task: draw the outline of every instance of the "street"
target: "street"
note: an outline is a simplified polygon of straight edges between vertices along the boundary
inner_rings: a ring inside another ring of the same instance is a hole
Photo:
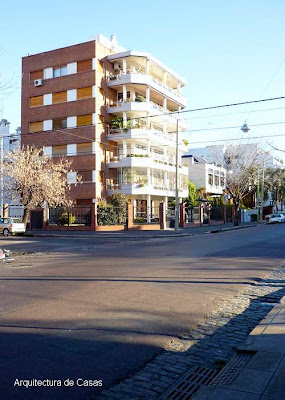
[[[255,283],[279,265],[285,258],[284,240],[285,236],[285,224],[271,226],[265,225],[246,229],[191,237],[142,239],[107,238],[103,241],[95,238],[12,237],[0,239],[0,248],[10,249],[17,259],[9,264],[1,264],[1,340],[0,344],[1,364],[1,399],[28,399],[88,399],[100,389],[93,386],[63,386],[65,379],[102,380],[104,389],[128,376],[141,368],[156,355],[165,349],[172,349],[179,340],[218,306],[223,300],[232,298],[249,284]],[[60,380],[63,384],[59,387],[13,387],[16,379],[41,379]]]

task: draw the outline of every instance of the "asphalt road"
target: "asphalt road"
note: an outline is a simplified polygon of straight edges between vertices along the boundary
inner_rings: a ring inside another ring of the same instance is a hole
[[[92,386],[72,386],[27,388],[14,386],[15,379],[41,379],[60,380],[62,385],[65,379],[103,380],[103,388],[127,377],[164,349],[170,349],[180,344],[180,339],[224,300],[232,297],[250,283],[256,283],[285,259],[285,225],[261,226],[249,229],[190,237],[143,240],[109,239],[102,240],[82,238],[10,238],[0,239],[0,248],[10,249],[16,256],[15,262],[0,265],[0,287],[1,291],[0,360],[1,369],[0,388],[0,399],[88,399],[98,391]],[[17,252],[27,252],[25,256],[17,256]]]

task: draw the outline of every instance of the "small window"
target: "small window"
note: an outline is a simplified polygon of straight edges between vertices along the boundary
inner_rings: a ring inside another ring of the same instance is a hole
[[[77,182],[77,173],[74,171],[69,171],[71,172],[67,172],[67,182],[70,184],[76,184]]]
[[[59,146],[53,146],[52,149],[52,156],[65,156],[67,153],[67,147],[66,145],[63,145]]]
[[[77,126],[81,126],[92,125],[92,114],[86,114],[88,115],[83,115],[77,116]]]
[[[43,131],[43,121],[38,121],[36,122],[31,122],[29,125],[29,133],[31,133]]]
[[[77,99],[79,100],[81,99],[92,98],[92,87],[84,87],[86,88],[81,88],[77,89]]]
[[[67,127],[67,119],[65,118],[58,118],[53,120],[53,130],[60,129],[68,128]]]
[[[30,73],[30,82],[34,82],[32,81],[39,79],[43,79],[43,70],[39,70],[31,72]]]
[[[34,96],[29,99],[29,103],[31,108],[41,106],[43,105],[43,96]]]
[[[213,175],[209,174],[208,175],[208,184],[213,185]]]
[[[67,92],[65,91],[61,92],[57,92],[52,94],[52,103],[59,103],[66,102],[67,100]]]
[[[61,66],[63,67],[58,67],[53,69],[53,76],[54,78],[63,76],[67,75],[67,66]]]
[[[82,171],[78,171],[78,176],[81,176],[82,182],[92,182],[92,170],[84,170]]]
[[[90,60],[86,60],[77,62],[77,72],[81,72],[85,71],[92,70],[92,59],[88,59]]]
[[[215,185],[218,186],[219,186],[219,176],[215,175],[214,180],[215,178]]]
[[[221,186],[225,186],[225,181],[224,177],[221,177],[220,180],[220,184]]]
[[[82,154],[89,155],[87,154],[92,154],[92,142],[86,142],[88,143],[83,143],[77,144],[77,153],[78,155]]]

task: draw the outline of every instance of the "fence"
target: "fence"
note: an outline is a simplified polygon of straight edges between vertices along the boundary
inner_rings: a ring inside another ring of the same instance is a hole
[[[63,207],[51,208],[48,211],[47,221],[47,225],[62,226],[67,226],[67,227],[71,226],[75,227],[86,226],[91,226],[91,206],[76,206],[68,208]]]
[[[111,205],[106,205],[101,207],[97,206],[97,225],[102,226],[123,225],[127,224],[127,211],[126,207],[114,207]]]
[[[188,223],[199,223],[200,221],[200,207],[195,207],[191,206],[189,207],[185,207],[185,222]]]
[[[133,210],[133,222],[136,224],[142,224],[151,223],[155,224],[159,223],[160,219],[159,218],[159,207],[147,207],[147,209],[139,210]]]
[[[220,207],[211,207],[210,212],[210,220],[219,221],[223,221],[224,219],[224,209],[221,205]]]

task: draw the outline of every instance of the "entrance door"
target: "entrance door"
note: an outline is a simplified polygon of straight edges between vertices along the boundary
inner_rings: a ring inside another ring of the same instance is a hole
[[[32,210],[31,213],[31,228],[32,230],[43,229],[43,210]]]

